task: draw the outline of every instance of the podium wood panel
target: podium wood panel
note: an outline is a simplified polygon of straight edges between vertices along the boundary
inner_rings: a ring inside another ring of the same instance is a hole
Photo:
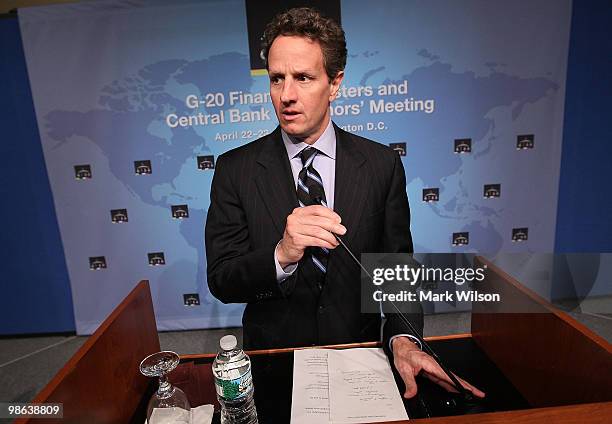
[[[486,259],[477,256],[477,266],[486,265],[488,269],[483,292],[500,293],[503,305],[510,305],[526,312],[516,313],[491,313],[489,305],[473,303],[471,328],[473,338],[533,407],[541,407],[594,402],[612,401],[612,347],[608,342],[565,313],[559,310]]]
[[[23,419],[15,421],[15,423],[122,423],[130,422],[145,398],[151,379],[140,374],[139,365],[144,357],[160,350],[152,301],[148,281],[142,280],[126,297],[32,402],[37,403],[47,402],[64,403],[63,419]]]
[[[407,421],[386,422],[385,424],[493,424],[509,423],[516,424],[531,424],[552,423],[575,424],[609,424],[612,413],[612,402],[607,402],[603,403],[595,403],[557,407],[541,408],[503,412],[499,412],[470,415],[421,419],[414,419]]]

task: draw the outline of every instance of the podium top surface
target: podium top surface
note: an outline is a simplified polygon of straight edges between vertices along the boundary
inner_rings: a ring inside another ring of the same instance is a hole
[[[430,344],[447,365],[456,373],[487,393],[487,399],[481,404],[485,412],[504,411],[530,408],[528,403],[477,345],[469,335],[458,337],[452,337],[430,340]],[[251,352],[252,370],[255,392],[255,400],[260,422],[289,422],[291,413],[293,374],[293,349],[279,349],[281,350]],[[170,378],[173,383],[185,390],[193,406],[210,403],[216,404],[211,365],[215,355],[187,355],[182,358],[182,363],[177,370]],[[411,418],[457,415],[463,412],[452,406],[447,404],[449,398],[444,390],[426,381],[420,381],[420,394],[412,400],[403,399],[405,408]],[[394,372],[400,396],[404,388],[401,378]],[[376,343],[355,345],[361,347],[376,347]],[[333,348],[349,348],[354,345],[342,345]]]

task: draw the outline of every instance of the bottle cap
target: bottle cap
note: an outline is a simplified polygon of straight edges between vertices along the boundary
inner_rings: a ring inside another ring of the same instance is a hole
[[[226,335],[220,339],[220,347],[225,351],[229,351],[235,349],[237,345],[237,340],[235,336],[233,335]]]

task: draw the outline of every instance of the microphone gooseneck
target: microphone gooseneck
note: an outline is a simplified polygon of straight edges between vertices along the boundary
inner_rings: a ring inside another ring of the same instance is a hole
[[[444,372],[450,379],[455,387],[463,396],[465,400],[469,401],[473,399],[472,394],[463,387],[455,376],[446,366],[435,352],[420,335],[408,319],[395,303],[394,301],[388,300],[391,305],[411,331],[413,336],[417,338],[423,348],[437,363]],[[338,242],[346,251],[353,260],[366,274],[373,281],[373,277],[370,273],[357,258],[339,235],[332,233]],[[327,205],[323,202],[321,194],[317,193],[313,196],[314,203],[327,207]]]

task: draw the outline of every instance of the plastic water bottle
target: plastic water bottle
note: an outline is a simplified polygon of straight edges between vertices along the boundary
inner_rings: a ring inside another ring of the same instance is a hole
[[[221,350],[217,355],[212,366],[218,400],[221,406],[221,424],[258,424],[258,419],[253,397],[254,389],[252,380],[250,359],[242,349],[237,348],[237,341],[234,335],[226,335],[220,339]]]

